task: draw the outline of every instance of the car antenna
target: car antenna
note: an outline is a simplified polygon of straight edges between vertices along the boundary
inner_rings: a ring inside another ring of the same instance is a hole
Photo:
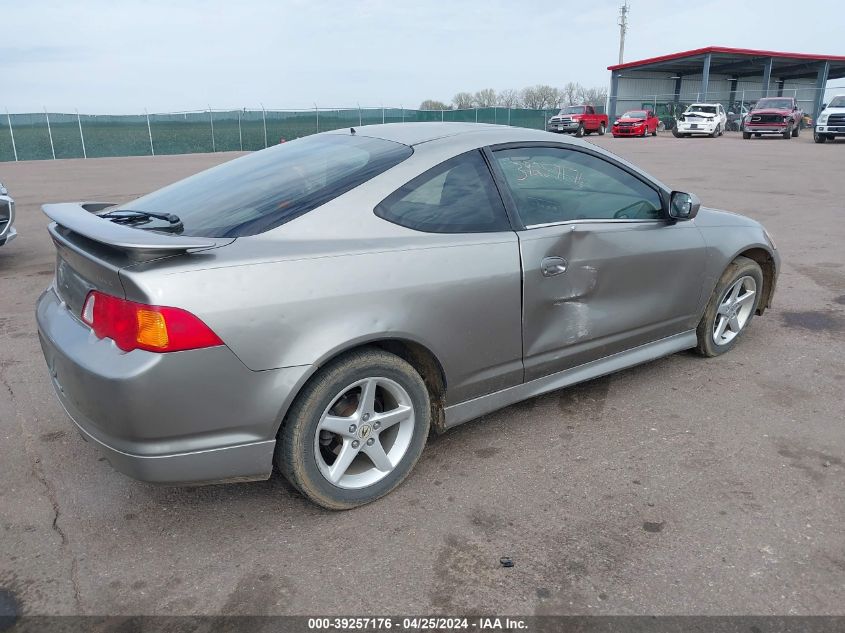
[[[354,127],[352,127],[350,128],[350,132],[352,135],[356,134],[356,131]]]

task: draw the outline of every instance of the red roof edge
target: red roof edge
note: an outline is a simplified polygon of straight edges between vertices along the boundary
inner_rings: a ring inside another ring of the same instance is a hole
[[[781,58],[814,60],[819,61],[845,61],[845,56],[818,55],[801,53],[793,53],[772,51],[711,46],[702,48],[664,55],[626,63],[608,66],[607,69],[611,71],[637,67],[667,61],[711,53],[721,53],[750,56],[776,57]]]

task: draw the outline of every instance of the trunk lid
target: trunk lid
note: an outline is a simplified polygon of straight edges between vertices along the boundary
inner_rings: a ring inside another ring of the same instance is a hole
[[[93,202],[50,204],[42,206],[45,213],[53,222],[47,227],[57,252],[54,288],[57,294],[75,316],[79,317],[89,291],[96,289],[125,299],[126,293],[119,274],[121,270],[147,261],[207,250],[230,244],[235,238],[210,238],[173,235],[116,224],[97,215],[114,204]]]

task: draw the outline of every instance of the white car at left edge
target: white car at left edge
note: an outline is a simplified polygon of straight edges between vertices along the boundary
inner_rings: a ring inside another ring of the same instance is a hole
[[[14,201],[8,193],[7,188],[0,181],[0,247],[6,244],[16,237],[17,233],[13,225],[15,217],[15,205]]]

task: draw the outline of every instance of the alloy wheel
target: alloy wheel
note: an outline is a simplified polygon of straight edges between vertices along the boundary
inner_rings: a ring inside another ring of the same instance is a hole
[[[411,397],[403,387],[393,380],[383,377],[369,377],[349,385],[340,392],[324,412],[317,426],[314,439],[314,451],[319,471],[330,483],[341,488],[358,489],[373,485],[394,470],[408,450],[414,433],[415,417]]]
[[[757,287],[757,283],[753,277],[746,275],[735,281],[725,292],[719,303],[714,321],[712,335],[715,345],[727,345],[739,334],[748,322],[754,307]]]

